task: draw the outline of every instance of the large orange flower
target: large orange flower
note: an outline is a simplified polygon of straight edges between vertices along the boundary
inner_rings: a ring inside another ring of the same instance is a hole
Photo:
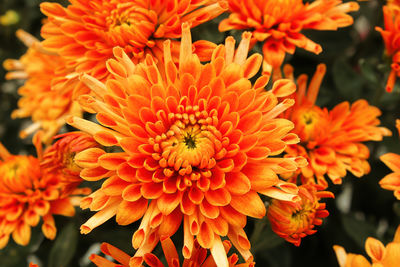
[[[186,1],[166,0],[94,0],[90,1],[82,0],[70,0],[71,4],[64,8],[60,4],[46,2],[41,4],[41,11],[48,16],[48,22],[42,27],[43,45],[48,50],[58,54],[67,62],[68,67],[73,67],[77,73],[86,73],[100,80],[105,80],[110,75],[106,68],[106,60],[113,57],[112,48],[119,45],[135,64],[145,59],[146,55],[150,54],[162,60],[163,40],[181,38],[181,24],[188,21],[193,27],[212,19],[222,13],[226,8],[223,1],[215,0]],[[194,45],[199,55],[208,57],[209,49],[215,46],[208,42],[200,41]],[[172,44],[173,57],[176,58],[179,50],[179,41],[173,39]],[[82,94],[84,91],[75,88],[74,96]],[[77,75],[72,75],[71,79],[77,79]]]
[[[43,142],[50,143],[52,138],[65,123],[65,116],[72,115],[80,116],[81,112],[79,105],[71,100],[71,92],[55,91],[52,90],[52,84],[57,80],[63,80],[66,73],[65,63],[60,56],[48,53],[43,49],[38,40],[26,32],[19,30],[16,35],[28,46],[27,52],[18,60],[7,59],[4,63],[4,67],[9,71],[6,76],[6,79],[26,79],[25,84],[19,88],[18,92],[21,97],[18,103],[18,109],[12,113],[12,118],[21,118],[30,117],[34,123],[22,131],[20,136],[24,137],[40,129],[44,131]]]
[[[21,245],[28,245],[31,234],[31,228],[37,225],[42,217],[43,221],[42,230],[45,236],[50,239],[54,239],[56,235],[56,229],[53,215],[73,216],[75,212],[73,205],[75,200],[79,200],[75,194],[88,193],[86,189],[80,189],[70,190],[69,194],[62,194],[65,190],[65,183],[61,182],[60,172],[45,168],[41,164],[43,157],[40,134],[34,136],[34,143],[37,149],[38,157],[11,155],[0,142],[0,176],[0,249],[7,245],[10,236],[11,234],[15,242]]]
[[[392,62],[391,67],[391,71],[388,78],[386,86],[386,92],[392,92],[396,81],[396,77],[400,77],[400,42],[398,41],[400,37],[400,8],[396,5],[392,4],[383,7],[384,21],[384,30],[380,27],[376,27],[376,30],[380,32],[384,41],[387,55],[391,58]]]
[[[327,204],[319,202],[321,198],[334,197],[333,193],[326,191],[317,191],[316,186],[309,184],[299,186],[299,196],[301,199],[295,202],[284,201],[280,200],[272,200],[271,204],[268,209],[268,218],[271,224],[271,228],[276,234],[297,246],[299,246],[302,238],[308,235],[314,234],[317,231],[314,229],[315,225],[322,225],[322,218],[328,217],[329,213],[325,208]]]
[[[325,65],[320,64],[307,89],[307,75],[302,75],[297,79],[298,89],[295,95],[296,102],[294,106],[285,113],[285,117],[293,121],[295,125],[294,131],[300,138],[300,144],[291,145],[285,150],[290,157],[300,155],[308,159],[309,165],[296,172],[301,175],[302,183],[314,182],[314,177],[321,188],[326,188],[328,184],[324,177],[326,175],[336,184],[340,184],[348,170],[358,178],[369,172],[370,167],[367,161],[369,154],[369,149],[361,142],[370,141],[380,141],[383,137],[392,134],[387,128],[379,127],[380,122],[377,118],[381,113],[379,109],[370,105],[364,100],[359,100],[351,105],[347,102],[343,102],[329,111],[325,108],[320,108],[314,104],[326,69]],[[283,69],[288,77],[293,77],[293,69],[289,65]],[[296,181],[296,174],[291,178]]]
[[[364,256],[357,254],[347,253],[343,247],[337,245],[333,246],[337,257],[338,261],[340,267],[395,267],[399,265],[400,259],[400,227],[398,227],[395,234],[393,241],[386,245],[386,247],[378,240],[372,237],[368,237],[365,243],[365,249],[368,255],[372,261],[372,265]]]
[[[207,249],[201,248],[196,239],[194,242],[194,248],[190,258],[186,259],[180,264],[178,253],[175,246],[170,238],[165,238],[160,241],[168,267],[178,267],[180,266],[187,267],[191,266],[196,267],[218,267],[212,256],[208,255]],[[90,257],[91,261],[97,266],[102,267],[110,266],[111,267],[117,266],[128,267],[136,267],[134,258],[131,258],[129,255],[115,247],[107,243],[103,243],[100,248],[103,253],[111,257],[118,262],[118,265],[98,255],[92,254]],[[246,263],[237,264],[239,258],[234,252],[228,259],[229,267],[252,267],[256,266],[251,257]],[[151,267],[162,267],[166,266],[152,253],[148,253],[144,255],[143,259],[146,264]],[[222,242],[226,254],[228,253],[231,247],[231,243],[226,240]]]
[[[140,227],[134,234],[132,242],[135,249],[139,248],[136,256],[150,252],[158,241],[159,236],[172,236],[183,220],[184,228],[184,258],[190,257],[195,235],[202,247],[211,249],[214,259],[223,247],[219,236],[227,236],[247,260],[250,256],[250,244],[243,229],[246,223],[246,216],[261,218],[267,213],[264,204],[257,193],[284,200],[294,200],[297,196],[297,187],[278,178],[277,174],[296,170],[299,164],[305,164],[304,159],[272,157],[282,153],[287,145],[298,142],[297,135],[288,132],[293,128],[292,122],[276,117],[294,103],[289,99],[279,103],[275,94],[284,95],[292,93],[296,88],[290,80],[282,80],[275,83],[271,92],[263,91],[269,77],[262,76],[252,85],[249,79],[256,74],[262,63],[262,56],[256,53],[247,59],[251,33],[246,33],[236,52],[234,38],[228,37],[225,44],[217,47],[209,64],[203,65],[193,53],[189,25],[184,23],[178,69],[172,60],[169,41],[164,42],[164,53],[165,69],[160,70],[149,54],[143,63],[135,65],[120,47],[114,49],[114,58],[107,61],[108,70],[116,77],[104,84],[86,74],[81,78],[93,91],[96,97],[85,95],[80,98],[81,105],[97,114],[97,120],[104,126],[77,118],[70,118],[70,124],[91,134],[103,146],[119,147],[122,151],[113,153],[98,149],[90,149],[76,155],[75,161],[84,168],[80,177],[90,181],[106,178],[101,188],[84,201],[81,206],[98,212],[81,227],[82,233],[87,233],[116,214],[117,223],[124,225],[129,224],[143,217]],[[218,260],[227,263],[227,258]]]
[[[225,31],[233,29],[244,29],[253,31],[252,42],[263,42],[263,52],[266,63],[265,71],[271,67],[275,69],[280,67],[284,59],[286,53],[293,54],[296,47],[302,48],[314,53],[319,54],[322,50],[321,46],[315,43],[300,32],[307,29],[324,30],[336,30],[341,27],[345,27],[353,24],[353,18],[345,13],[358,10],[359,6],[356,2],[351,2],[343,3],[339,0],[317,0],[310,3],[305,3],[301,0],[229,0],[230,17],[222,21],[219,26],[219,31]]]

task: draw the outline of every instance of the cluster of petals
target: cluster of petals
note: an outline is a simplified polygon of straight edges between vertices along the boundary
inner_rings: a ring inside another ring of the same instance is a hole
[[[387,0],[387,4],[390,5],[392,5],[400,7],[400,0]]]
[[[153,57],[148,55],[145,61],[135,65],[119,46],[113,50],[115,58],[107,61],[107,67],[114,77],[105,84],[86,74],[81,79],[92,89],[92,94],[80,96],[80,102],[84,109],[95,114],[99,124],[75,117],[69,118],[68,123],[92,135],[97,142],[106,147],[117,147],[117,150],[89,149],[76,155],[75,162],[82,167],[81,176],[84,180],[93,181],[105,178],[101,188],[82,201],[81,206],[97,212],[81,227],[81,232],[87,233],[115,215],[118,224],[126,225],[142,218],[140,226],[133,236],[132,245],[137,250],[135,257],[138,261],[155,247],[160,237],[173,235],[183,220],[184,237],[183,256],[189,258],[193,249],[195,235],[201,247],[211,249],[214,260],[224,254],[220,236],[227,236],[246,260],[251,257],[250,244],[243,229],[246,223],[247,216],[262,218],[267,211],[258,193],[279,199],[292,201],[297,199],[297,186],[279,179],[277,174],[291,172],[306,164],[302,157],[285,158],[276,156],[283,152],[288,145],[298,143],[298,137],[292,133],[293,123],[277,116],[293,105],[293,100],[289,99],[279,102],[276,95],[285,96],[295,92],[295,84],[288,79],[275,82],[270,92],[264,89],[269,80],[267,76],[261,76],[252,84],[249,79],[257,73],[262,63],[262,57],[258,54],[247,57],[251,33],[245,33],[236,51],[234,38],[228,36],[225,45],[219,45],[213,52],[210,63],[202,64],[197,55],[193,54],[189,24],[183,24],[179,63],[178,69],[172,59],[169,40],[164,42],[164,64],[162,69],[158,68]],[[218,259],[221,266],[227,266],[227,257]]]
[[[41,162],[41,168],[42,168],[51,173],[56,174],[60,177],[60,181],[63,185],[63,194],[69,195],[83,181],[80,175],[81,168],[73,161],[76,154],[86,149],[99,147],[99,144],[94,140],[92,136],[82,132],[69,132],[67,133],[55,136],[54,138],[58,140],[44,151],[43,158]]]
[[[38,159],[32,156],[12,155],[8,152],[4,146],[0,144],[0,179],[0,248],[6,246],[11,235],[16,243],[22,245],[28,245],[31,234],[31,227],[37,226],[41,218],[43,219],[42,230],[45,236],[50,239],[54,239],[56,235],[56,227],[53,215],[73,216],[75,212],[73,205],[79,203],[80,198],[78,195],[91,193],[86,189],[70,188],[67,195],[64,187],[68,185],[62,182],[61,172],[55,170],[54,168],[48,169],[41,164],[46,156],[43,151],[39,133],[34,136],[34,143],[37,149]]]
[[[382,179],[381,179],[379,183],[381,187],[387,190],[390,190],[394,192],[394,196],[399,200],[400,200],[400,155],[395,153],[387,153],[381,156],[380,157],[381,161],[385,163],[393,172],[387,175]],[[396,126],[400,135],[400,120],[396,120]]]
[[[263,42],[263,52],[266,64],[264,71],[268,71],[271,67],[275,69],[281,66],[286,53],[293,54],[297,46],[315,54],[319,54],[322,50],[321,46],[306,37],[301,31],[309,29],[320,30],[336,30],[339,28],[348,26],[353,23],[353,18],[346,13],[358,10],[359,6],[356,2],[351,2],[343,3],[339,0],[318,0],[306,3],[302,0],[229,0],[229,8],[230,16],[222,21],[219,26],[219,31],[225,31],[234,29],[241,30],[243,29],[253,31],[252,42]]]
[[[167,265],[163,264],[156,255],[149,253],[145,254],[143,258],[144,262],[150,267],[180,267],[178,266],[187,267],[217,267],[216,263],[211,255],[209,255],[207,249],[202,248],[196,240],[194,242],[194,248],[191,257],[183,260],[181,263],[175,246],[170,238],[165,238],[160,241]],[[104,257],[94,254],[90,256],[91,261],[98,267],[114,267],[118,266],[127,267],[136,267],[135,263],[129,255],[117,248],[107,243],[104,243],[100,246],[101,252],[118,262],[118,264],[112,262]],[[246,263],[238,263],[239,259],[237,254],[233,253],[228,257],[229,267],[252,267],[256,266],[251,257]],[[223,241],[223,246],[226,254],[228,253],[232,245],[228,240]]]
[[[326,191],[318,191],[316,186],[311,184],[307,184],[299,186],[299,192],[298,194],[300,198],[298,201],[294,202],[278,200],[274,199],[269,206],[267,215],[270,222],[272,230],[279,236],[292,243],[297,246],[299,246],[302,238],[308,235],[314,234],[317,231],[314,229],[315,225],[322,225],[322,218],[328,217],[329,213],[326,209],[326,204],[319,202],[321,198],[332,198],[334,197],[333,193]]]
[[[4,68],[9,71],[6,76],[6,79],[26,79],[25,84],[18,89],[18,93],[21,97],[18,102],[18,109],[12,113],[12,118],[21,118],[30,117],[33,122],[29,127],[21,131],[21,136],[24,137],[40,129],[45,133],[42,138],[45,143],[51,143],[51,139],[65,123],[65,117],[71,115],[80,116],[81,110],[78,104],[73,102],[71,98],[71,92],[57,92],[52,90],[53,82],[64,79],[66,72],[65,63],[60,56],[46,52],[42,47],[37,39],[22,30],[18,30],[16,35],[28,46],[28,50],[19,60],[9,59],[4,61]]]
[[[382,243],[382,242],[372,237],[368,237],[365,243],[365,249],[368,255],[371,259],[372,263],[367,260],[364,256],[359,254],[347,253],[343,247],[336,245],[333,246],[340,267],[394,267],[399,265],[400,259],[400,227],[398,227],[395,234],[393,241],[386,245],[386,248]]]
[[[47,2],[40,4],[41,10],[48,18],[48,22],[43,25],[41,32],[44,39],[42,43],[44,48],[61,56],[68,67],[74,70],[67,78],[77,81],[78,77],[76,73],[86,73],[100,80],[106,80],[110,75],[106,68],[106,60],[113,57],[112,49],[116,46],[123,48],[124,52],[136,63],[143,61],[148,53],[162,59],[163,40],[181,38],[181,23],[188,22],[193,27],[212,19],[221,14],[226,8],[224,1],[214,0],[189,0],[185,1],[167,0],[95,0],[91,1],[81,0],[70,0],[70,4],[64,8],[60,4]],[[216,45],[206,41],[198,41],[194,47],[199,54],[209,59],[209,50]],[[73,98],[87,92],[87,88],[79,83],[75,86],[64,87],[65,90],[73,90]],[[175,59],[179,51],[179,41],[172,40],[173,54]]]
[[[296,102],[294,106],[283,115],[295,124],[294,132],[300,137],[300,143],[288,146],[286,152],[289,157],[302,156],[308,159],[309,164],[289,177],[295,183],[299,175],[303,184],[311,182],[326,188],[328,184],[325,178],[326,174],[334,184],[340,184],[348,171],[359,178],[370,171],[370,167],[367,161],[369,154],[369,148],[361,142],[372,141],[381,141],[384,136],[391,135],[391,131],[384,127],[379,127],[380,122],[377,117],[382,113],[377,107],[370,106],[366,100],[358,100],[352,104],[345,102],[339,104],[329,111],[325,108],[317,107],[315,103],[322,80],[326,71],[326,65],[320,64],[307,87],[307,75],[300,75],[297,80],[298,89],[294,96]],[[284,68],[284,75],[293,79],[293,68],[288,65]]]
[[[390,66],[391,70],[387,80],[386,89],[387,92],[392,92],[396,81],[397,77],[400,77],[400,42],[398,41],[400,37],[400,5],[393,3],[383,6],[384,22],[384,28],[376,27],[376,30],[380,32],[385,45],[387,55],[390,57],[392,62]]]

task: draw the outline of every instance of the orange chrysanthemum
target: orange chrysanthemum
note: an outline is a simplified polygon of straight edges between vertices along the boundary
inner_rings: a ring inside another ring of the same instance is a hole
[[[190,258],[186,259],[180,264],[178,253],[175,246],[170,238],[165,238],[160,241],[168,267],[177,267],[181,266],[186,267],[216,267],[218,266],[211,255],[206,255],[208,254],[206,249],[202,248],[196,240],[194,242],[194,248]],[[125,267],[136,267],[135,263],[129,255],[115,247],[107,243],[103,243],[100,248],[103,253],[111,257],[119,263],[117,264],[113,263],[101,256],[93,254],[89,257],[96,266],[103,267],[107,266],[112,267],[120,266]],[[234,253],[228,257],[229,267],[254,267],[255,265],[251,257],[246,263],[237,264],[239,257]],[[151,267],[163,267],[165,266],[153,253],[146,253],[143,258],[146,264]],[[226,254],[228,253],[231,247],[231,243],[226,240],[222,242]]]
[[[322,218],[328,217],[329,213],[325,208],[325,203],[321,203],[319,202],[321,198],[334,197],[333,193],[326,191],[317,191],[316,186],[309,184],[299,186],[299,194],[300,200],[296,202],[292,202],[279,200],[272,200],[271,205],[269,206],[267,215],[270,222],[272,230],[281,237],[297,246],[299,246],[303,237],[313,234],[316,232],[313,226],[322,224]]]
[[[388,5],[383,7],[384,21],[384,30],[380,27],[376,27],[375,29],[380,32],[384,41],[387,55],[391,58],[391,71],[388,78],[386,86],[386,92],[392,92],[396,81],[396,77],[400,77],[400,42],[398,41],[400,37],[400,8],[396,5]]]
[[[106,80],[110,75],[106,67],[106,60],[113,57],[112,49],[116,46],[123,48],[124,52],[136,63],[145,59],[146,55],[150,54],[162,60],[163,40],[181,38],[181,24],[188,21],[193,27],[212,19],[220,14],[226,9],[224,1],[216,0],[185,1],[167,0],[111,0],[70,0],[71,4],[64,8],[60,4],[46,2],[41,4],[41,11],[48,16],[48,22],[42,27],[43,45],[46,49],[58,54],[66,61],[68,66],[74,68],[77,73],[86,73],[102,81]],[[211,42],[199,41],[194,46],[197,53],[209,59],[209,49],[216,47]],[[174,59],[176,58],[179,50],[179,40],[171,41]],[[82,94],[81,88],[75,88],[74,96]],[[71,79],[78,79],[74,75]]]
[[[25,84],[19,88],[18,93],[22,96],[18,103],[18,109],[12,113],[12,118],[20,118],[31,117],[33,123],[28,128],[21,131],[22,138],[40,129],[44,131],[43,142],[50,143],[52,138],[65,123],[65,116],[70,115],[81,116],[81,110],[79,105],[71,100],[71,92],[58,92],[51,90],[52,82],[58,79],[62,79],[66,74],[65,63],[59,56],[45,53],[38,40],[26,32],[19,30],[16,35],[28,46],[27,52],[18,60],[7,59],[4,63],[4,67],[11,72],[7,73],[6,79],[26,79]]]
[[[262,76],[252,85],[249,79],[257,73],[262,63],[262,56],[256,53],[247,59],[251,33],[246,33],[236,52],[234,38],[228,37],[225,44],[217,47],[209,64],[203,65],[193,53],[189,25],[184,23],[178,70],[172,60],[169,41],[164,42],[164,55],[165,69],[159,70],[152,56],[148,55],[145,62],[135,65],[120,47],[114,49],[114,58],[107,61],[108,70],[116,77],[104,84],[86,74],[81,78],[95,93],[96,97],[85,95],[80,98],[81,106],[97,113],[97,120],[104,126],[77,118],[71,118],[69,124],[91,134],[101,145],[118,147],[123,151],[113,153],[98,149],[90,149],[76,155],[75,161],[82,167],[81,177],[90,181],[106,178],[102,187],[82,202],[81,206],[98,212],[81,227],[82,233],[87,233],[116,214],[116,222],[125,226],[143,217],[141,224],[132,239],[133,246],[143,255],[153,249],[160,236],[172,236],[184,220],[184,258],[190,257],[195,235],[203,248],[210,248],[214,258],[219,255],[222,247],[220,236],[227,236],[247,261],[250,256],[250,244],[243,229],[246,223],[246,216],[262,218],[266,212],[264,204],[257,193],[284,200],[294,200],[297,196],[297,187],[278,178],[277,174],[295,170],[306,161],[302,158],[290,158],[270,157],[282,153],[287,145],[298,142],[297,135],[288,132],[293,128],[292,122],[276,117],[294,103],[289,99],[279,103],[275,94],[284,95],[291,94],[296,86],[289,80],[280,80],[274,84],[272,91],[266,92],[264,88],[270,77]]]
[[[230,17],[222,21],[219,26],[219,31],[225,31],[233,29],[244,29],[253,31],[252,42],[263,42],[263,52],[266,63],[264,71],[270,70],[270,66],[275,69],[280,67],[284,59],[286,53],[293,54],[296,47],[302,48],[314,53],[319,54],[322,50],[321,46],[315,43],[300,32],[307,29],[324,30],[336,30],[339,28],[348,26],[353,23],[353,18],[345,13],[358,10],[359,6],[356,2],[351,2],[343,3],[339,0],[317,0],[310,3],[305,3],[301,0],[265,0],[261,1],[257,0],[229,0]]]
[[[393,153],[386,153],[380,157],[381,161],[382,161],[394,172],[385,176],[379,183],[381,187],[387,190],[395,191],[394,192],[394,196],[398,199],[400,200],[400,155]]]
[[[56,229],[53,215],[73,216],[75,212],[72,201],[76,198],[71,195],[84,193],[88,193],[87,190],[76,189],[71,191],[69,195],[63,194],[64,190],[64,186],[61,182],[59,173],[42,167],[41,164],[43,157],[40,136],[35,134],[34,143],[37,149],[38,158],[31,156],[19,156],[12,155],[0,144],[0,156],[3,161],[0,161],[0,248],[6,246],[11,235],[16,243],[23,245],[27,245],[30,239],[31,233],[31,228],[37,225],[42,217],[43,221],[42,230],[45,236],[50,239],[54,239],[56,234]]]
[[[398,227],[395,234],[393,241],[386,245],[386,247],[378,240],[372,237],[368,237],[365,243],[365,249],[368,255],[372,259],[372,264],[363,256],[358,254],[346,253],[345,249],[341,246],[335,245],[333,247],[335,251],[338,261],[340,267],[395,267],[399,265],[400,259],[400,227]]]
[[[387,153],[381,156],[380,157],[381,161],[385,163],[393,172],[385,176],[379,183],[381,187],[387,190],[389,190],[394,191],[394,195],[399,201],[400,199],[400,155],[393,153]],[[400,136],[400,120],[396,120],[396,127],[398,130]]]
[[[60,177],[60,181],[63,185],[64,189],[63,193],[68,195],[83,181],[80,175],[81,168],[73,161],[76,154],[86,149],[99,147],[98,143],[88,134],[80,132],[70,132],[68,133],[56,136],[55,138],[60,138],[56,142],[45,150],[41,163],[41,167],[47,171],[56,174]]]
[[[381,123],[377,118],[381,113],[379,109],[370,105],[364,100],[359,100],[351,105],[347,102],[343,102],[330,111],[314,105],[326,68],[324,64],[319,65],[315,74],[307,88],[307,75],[302,75],[297,79],[298,89],[295,95],[296,102],[294,106],[285,113],[285,117],[293,121],[295,125],[294,131],[300,138],[300,144],[291,145],[285,150],[290,157],[299,155],[307,158],[309,165],[296,172],[301,175],[303,185],[310,182],[319,184],[322,188],[326,188],[328,184],[324,177],[326,175],[336,184],[340,184],[348,170],[358,178],[369,172],[370,167],[367,161],[369,154],[369,149],[361,142],[370,141],[380,141],[384,137],[392,134],[387,128],[377,126]],[[289,65],[284,68],[287,77],[293,78],[293,70]],[[297,175],[292,175],[292,181],[296,181]]]

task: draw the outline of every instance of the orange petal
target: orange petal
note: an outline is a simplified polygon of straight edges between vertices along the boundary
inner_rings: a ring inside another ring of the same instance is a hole
[[[387,153],[383,155],[380,158],[392,171],[396,172],[400,172],[400,155],[393,153]]]
[[[257,218],[262,218],[264,217],[266,213],[266,209],[264,204],[261,200],[259,196],[255,191],[251,190],[249,192],[244,195],[236,196],[232,196],[232,200],[231,200],[230,204],[234,209],[243,214],[249,216]],[[249,208],[249,203],[251,203],[251,208]]]
[[[211,205],[220,206],[224,206],[228,205],[231,200],[231,196],[228,190],[224,188],[219,188],[221,189],[213,190],[209,190],[205,192],[205,197],[207,200]]]
[[[166,194],[164,193],[161,197],[156,200],[157,202],[157,206],[161,212],[165,215],[167,215],[171,213],[179,204],[182,198],[182,193],[180,192],[176,192],[178,193],[170,194]]]
[[[385,247],[380,241],[374,238],[370,237],[368,237],[365,243],[365,248],[368,255],[369,256],[370,256],[373,262],[379,262],[383,260],[386,254]]]
[[[213,230],[209,224],[205,222],[203,222],[200,227],[199,234],[198,232],[197,239],[200,245],[204,248],[211,248],[214,242],[214,234]]]
[[[119,204],[118,209],[116,213],[116,220],[118,224],[123,225],[127,225],[132,223],[140,219],[144,214],[147,209],[147,205],[148,203],[147,199],[143,198],[140,198],[140,199],[134,202],[132,202],[124,200]]]
[[[31,229],[29,225],[24,222],[21,221],[17,226],[15,230],[13,231],[12,236],[15,242],[20,245],[24,246],[28,244],[30,240],[31,234]]]
[[[161,239],[161,245],[167,262],[168,266],[173,266],[172,262],[175,259],[179,260],[179,257],[176,248],[174,244],[170,238],[164,238],[166,239]]]

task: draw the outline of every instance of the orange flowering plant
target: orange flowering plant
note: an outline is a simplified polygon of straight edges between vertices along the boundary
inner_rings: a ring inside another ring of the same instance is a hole
[[[399,74],[400,1],[310,0],[46,0],[4,0],[0,8],[0,56],[3,63],[0,90],[0,266],[153,266],[240,267],[265,266],[400,266],[398,249],[400,216],[400,143],[395,130],[400,128],[399,115],[400,92],[397,82]]]

